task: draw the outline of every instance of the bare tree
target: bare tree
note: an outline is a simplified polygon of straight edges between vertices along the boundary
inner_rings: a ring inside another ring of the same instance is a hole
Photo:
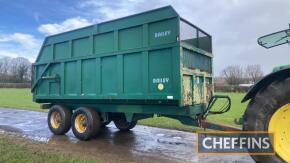
[[[229,85],[238,85],[242,83],[243,81],[243,69],[242,67],[238,65],[233,65],[235,66],[229,66],[225,68],[222,72],[222,75],[226,81]]]
[[[23,82],[28,80],[28,78],[27,78],[29,75],[31,64],[27,59],[22,57],[17,57],[19,58],[12,59],[11,65],[10,69],[11,67],[11,73],[13,74],[11,74],[14,78],[15,82]]]
[[[251,80],[249,81],[255,83],[257,82],[262,78],[264,74],[261,68],[261,65],[248,65],[245,70],[245,74],[248,79]]]
[[[0,82],[8,82],[12,83],[19,82],[27,82],[30,80],[31,74],[31,64],[27,59],[22,57],[14,58],[7,58],[9,57],[0,59]]]
[[[4,64],[2,60],[0,60],[0,75],[1,75],[4,73],[2,72],[3,70],[2,71]]]
[[[7,74],[9,70],[9,66],[10,64],[11,58],[7,57],[5,57],[1,59],[0,62],[0,74]]]
[[[5,82],[9,80],[10,78],[9,74],[8,76],[9,71],[9,67],[11,59],[12,58],[6,57],[1,59],[0,60],[0,82]]]

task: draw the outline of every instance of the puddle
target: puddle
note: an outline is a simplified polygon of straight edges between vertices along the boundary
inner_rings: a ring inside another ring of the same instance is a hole
[[[216,162],[214,161],[230,162],[240,160],[244,162],[253,162],[249,156],[235,156],[201,157],[197,156],[195,152],[195,147],[196,135],[193,133],[143,126],[138,125],[131,131],[126,133],[117,131],[119,130],[112,123],[102,130],[101,134],[96,138],[86,142],[77,140],[70,130],[65,136],[58,136],[52,135],[47,126],[46,121],[47,113],[0,108],[0,132],[10,132],[19,134],[26,138],[51,144],[67,150],[94,155],[98,157],[105,162],[169,162]]]

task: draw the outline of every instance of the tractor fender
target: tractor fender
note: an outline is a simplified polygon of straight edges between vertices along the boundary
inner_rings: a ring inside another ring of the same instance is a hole
[[[247,93],[241,102],[243,103],[244,102],[248,101],[248,100],[253,98],[260,90],[262,90],[267,87],[272,83],[275,81],[280,80],[286,79],[286,78],[290,77],[290,68],[285,68],[287,69],[278,70],[280,71],[273,72],[267,75],[254,85]]]

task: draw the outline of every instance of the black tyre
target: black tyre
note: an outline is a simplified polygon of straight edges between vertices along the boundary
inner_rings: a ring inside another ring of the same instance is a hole
[[[128,131],[136,126],[137,122],[138,121],[135,121],[127,122],[126,118],[124,113],[115,113],[113,116],[113,120],[116,127],[121,131]]]
[[[100,130],[101,122],[99,114],[95,111],[91,109],[85,108],[79,108],[73,113],[71,121],[72,125],[72,130],[74,134],[78,139],[83,140],[88,140],[94,137],[98,134]]]
[[[53,105],[49,111],[48,114],[47,123],[48,121],[48,126],[51,132],[56,135],[62,135],[68,132],[71,126],[71,121],[72,111],[60,105]]]
[[[274,136],[276,136],[276,132],[280,133],[282,132],[278,127],[284,122],[273,125],[273,120],[274,116],[277,120],[276,115],[282,110],[280,108],[289,107],[290,99],[290,78],[284,80],[275,82],[270,85],[266,88],[257,93],[257,95],[251,100],[245,113],[245,120],[244,124],[243,129],[247,131],[271,131],[273,127],[279,130],[274,131]],[[276,155],[270,156],[252,156],[255,161],[260,162],[267,163],[267,162],[271,163],[276,162],[284,162],[281,156],[284,154],[285,159],[285,154],[283,152],[290,153],[290,149],[289,146],[283,149],[288,149],[288,150],[281,152],[276,150]],[[279,118],[282,122],[284,118],[288,119],[288,123],[290,116],[285,116],[283,118]],[[284,130],[288,130],[289,132],[289,127],[286,126]],[[288,143],[290,142],[289,139],[289,134],[288,137]],[[290,155],[287,158],[287,153],[286,155],[287,159],[289,159]],[[290,111],[290,108],[287,110]],[[287,140],[283,141],[287,142]],[[288,114],[289,115],[289,111]]]

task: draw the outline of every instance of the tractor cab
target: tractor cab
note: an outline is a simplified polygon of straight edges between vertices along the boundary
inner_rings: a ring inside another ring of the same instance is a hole
[[[272,72],[276,72],[281,70],[288,69],[290,68],[290,64],[286,64],[288,65],[283,65],[274,67],[272,71]]]

